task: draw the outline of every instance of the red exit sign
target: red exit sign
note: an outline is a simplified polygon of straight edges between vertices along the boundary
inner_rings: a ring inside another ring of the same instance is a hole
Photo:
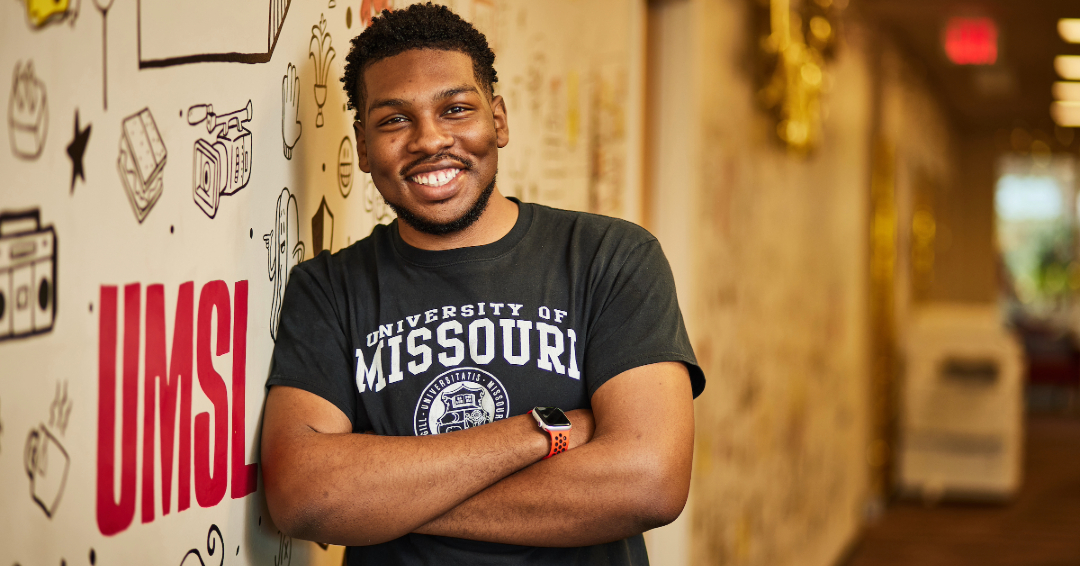
[[[984,17],[976,18],[953,17],[949,19],[946,25],[943,39],[946,55],[952,63],[959,65],[990,65],[996,62],[998,51],[998,30],[993,20]]]

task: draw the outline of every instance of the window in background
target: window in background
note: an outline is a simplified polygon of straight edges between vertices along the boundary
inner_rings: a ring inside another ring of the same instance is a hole
[[[1080,289],[1080,265],[1077,261],[1075,163],[1071,156],[1054,156],[1053,160],[1038,162],[1027,156],[1010,155],[1002,159],[995,195],[996,224],[998,244],[1003,263],[1004,292],[1012,310],[1018,309],[1027,315],[1042,318],[1055,318],[1061,315],[1067,316],[1073,297]]]

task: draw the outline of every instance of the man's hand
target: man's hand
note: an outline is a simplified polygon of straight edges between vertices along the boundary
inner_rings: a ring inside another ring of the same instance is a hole
[[[283,78],[282,89],[282,132],[284,156],[291,161],[293,149],[302,133],[302,125],[298,118],[299,94],[299,79],[296,68],[293,64],[289,62],[286,74]]]

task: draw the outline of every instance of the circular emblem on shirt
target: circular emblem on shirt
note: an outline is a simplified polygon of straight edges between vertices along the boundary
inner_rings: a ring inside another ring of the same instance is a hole
[[[436,377],[424,390],[417,404],[414,419],[414,430],[416,435],[432,435],[461,430],[489,423],[506,417],[509,409],[508,398],[504,387],[494,375],[477,368],[466,367],[451,369]]]

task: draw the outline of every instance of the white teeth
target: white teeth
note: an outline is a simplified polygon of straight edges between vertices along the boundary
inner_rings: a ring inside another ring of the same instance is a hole
[[[456,177],[460,170],[456,169],[451,169],[430,173],[417,175],[410,178],[415,182],[426,186],[437,187],[441,187]]]

